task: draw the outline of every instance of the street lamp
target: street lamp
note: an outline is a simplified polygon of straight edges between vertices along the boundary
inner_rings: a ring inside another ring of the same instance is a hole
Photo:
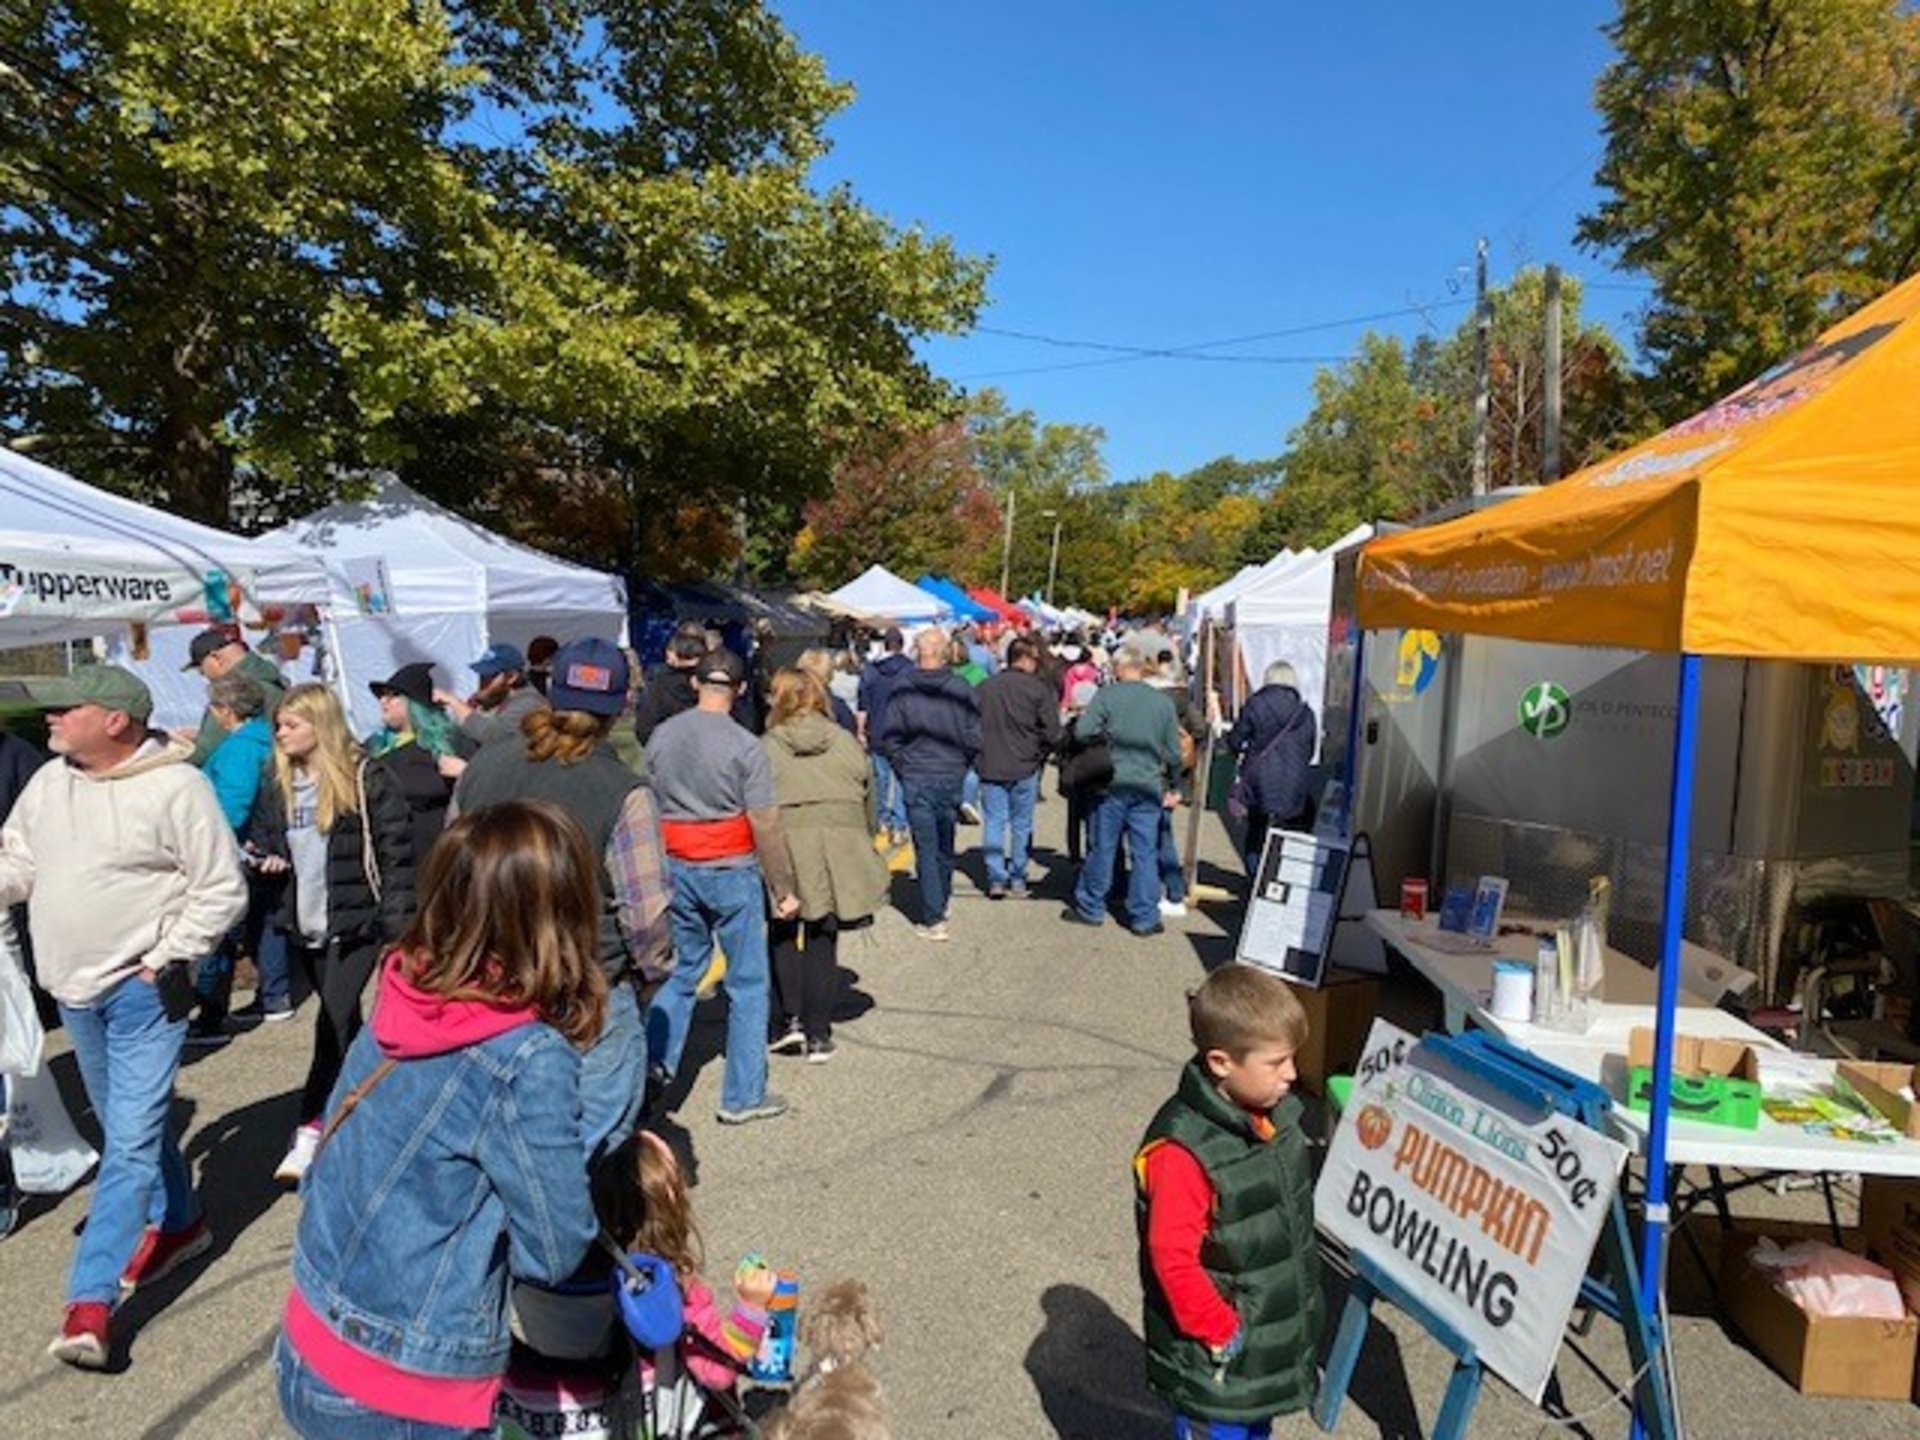
[[[1053,524],[1048,575],[1046,589],[1046,602],[1050,609],[1053,606],[1062,522],[1059,513],[1053,510],[1044,510],[1041,518],[1052,520]]]

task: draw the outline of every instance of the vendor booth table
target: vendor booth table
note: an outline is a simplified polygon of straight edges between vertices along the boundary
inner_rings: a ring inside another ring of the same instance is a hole
[[[1690,1128],[1670,1115],[1692,813],[1700,735],[1702,656],[1750,657],[1843,666],[1908,664],[1920,657],[1920,416],[1912,398],[1920,381],[1920,276],[1863,307],[1799,354],[1704,412],[1640,445],[1493,510],[1373,541],[1362,551],[1356,581],[1362,630],[1415,629],[1671,653],[1680,656],[1666,845],[1651,1107],[1646,1124],[1647,1183],[1640,1300],[1652,1322],[1666,1287],[1669,1169]],[[1561,702],[1543,689],[1533,719],[1542,734],[1565,722],[1543,708]],[[1848,1149],[1845,1168],[1856,1171],[1872,1163],[1865,1145]],[[1641,1413],[1635,1423],[1666,1431],[1668,1417]]]

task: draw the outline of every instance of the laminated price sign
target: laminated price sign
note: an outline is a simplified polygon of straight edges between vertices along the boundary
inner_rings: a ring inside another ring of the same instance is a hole
[[[1371,1260],[1475,1345],[1481,1361],[1537,1404],[1553,1367],[1563,1332],[1612,1203],[1626,1148],[1551,1108],[1540,1115],[1517,1114],[1505,1097],[1485,1098],[1441,1059],[1429,1061],[1410,1034],[1377,1020],[1315,1192],[1316,1222],[1328,1235]]]

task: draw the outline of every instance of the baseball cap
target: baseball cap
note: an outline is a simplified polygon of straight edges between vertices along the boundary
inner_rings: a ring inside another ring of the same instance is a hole
[[[495,643],[468,667],[484,681],[509,671],[524,671],[527,667],[526,659],[518,647],[505,643]]]
[[[184,671],[196,670],[208,656],[240,640],[238,628],[228,625],[209,627],[196,634],[190,643],[188,663],[182,667]]]
[[[617,717],[625,707],[629,682],[629,666],[625,655],[615,643],[601,638],[589,638],[563,646],[555,655],[547,696],[554,709]]]
[[[33,702],[44,709],[69,709],[88,704],[97,704],[106,710],[122,712],[137,720],[145,721],[151,717],[153,703],[149,688],[134,675],[121,667],[109,665],[89,665],[76,670],[70,676],[26,681],[26,687]]]
[[[744,683],[748,677],[745,664],[739,656],[724,648],[709,652],[695,669],[695,679],[697,684],[734,687]]]

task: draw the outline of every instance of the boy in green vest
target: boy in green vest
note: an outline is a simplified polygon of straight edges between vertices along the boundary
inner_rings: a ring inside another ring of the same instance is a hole
[[[1182,1070],[1177,1093],[1162,1106],[1145,1133],[1134,1164],[1149,1383],[1173,1406],[1178,1440],[1268,1440],[1273,1417],[1306,1408],[1312,1403],[1324,1311],[1301,1102],[1290,1093],[1296,1074],[1293,1056],[1308,1037],[1308,1018],[1288,985],[1270,972],[1233,963],[1213,973],[1190,998],[1190,1027],[1196,1056]]]

